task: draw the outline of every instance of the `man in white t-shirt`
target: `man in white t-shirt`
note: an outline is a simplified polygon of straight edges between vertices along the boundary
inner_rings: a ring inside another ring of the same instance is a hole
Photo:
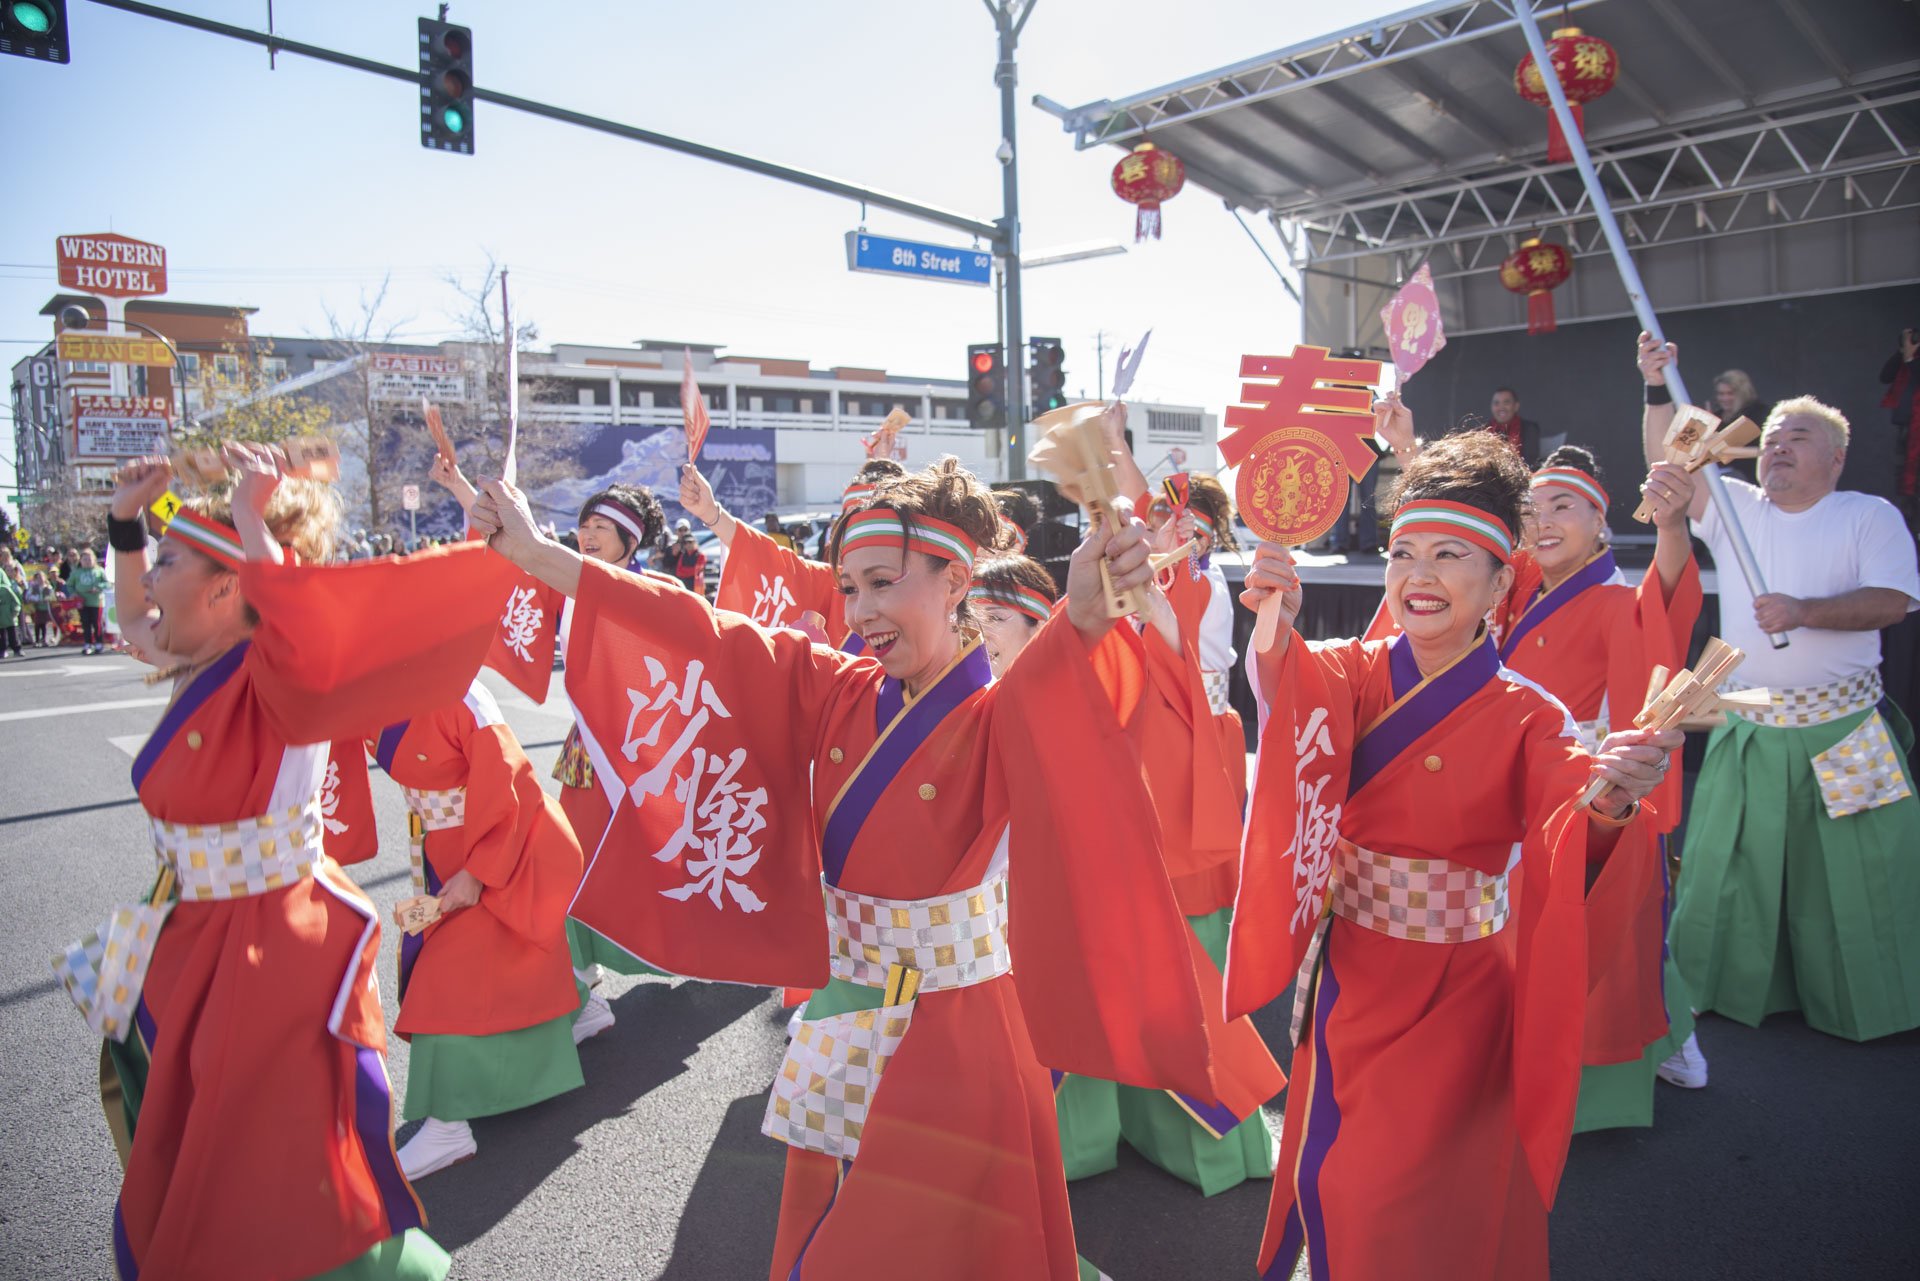
[[[1845,1039],[1869,1040],[1920,1026],[1920,811],[1906,764],[1912,729],[1881,688],[1879,631],[1920,607],[1916,546],[1896,508],[1876,496],[1836,490],[1850,435],[1845,416],[1809,396],[1776,404],[1763,427],[1757,486],[1726,476],[1729,504],[1748,540],[1768,592],[1754,597],[1739,570],[1728,529],[1700,485],[1690,513],[1717,566],[1721,636],[1747,654],[1736,682],[1771,692],[1769,708],[1732,716],[1712,735],[1694,792],[1670,932],[1672,954],[1701,1007],[1756,1026],[1770,1013],[1800,1009],[1809,1025]],[[1641,334],[1639,363],[1647,389],[1644,429],[1648,459],[1657,459],[1674,412],[1663,371],[1676,355]],[[1684,1078],[1692,1067],[1684,1050],[1661,1071],[1668,1079]],[[1767,635],[1786,635],[1788,647],[1774,650]]]

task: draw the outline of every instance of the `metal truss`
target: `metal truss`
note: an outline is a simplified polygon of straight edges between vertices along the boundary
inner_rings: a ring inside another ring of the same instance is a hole
[[[1785,110],[1762,110],[1714,127],[1662,130],[1654,138],[1594,150],[1593,160],[1629,239],[1638,247],[1675,244],[1920,206],[1920,190],[1906,181],[1920,156],[1920,137],[1911,113],[1891,110],[1920,100],[1920,77],[1905,77],[1897,84]],[[1302,268],[1396,253],[1412,262],[1436,252],[1435,278],[1466,274],[1498,264],[1521,235],[1559,227],[1576,257],[1605,253],[1600,227],[1578,174],[1571,167],[1539,164],[1432,182],[1352,201],[1269,209],[1293,265]]]
[[[1127,143],[1174,123],[1184,124],[1238,107],[1329,84],[1358,73],[1389,66],[1408,89],[1421,94],[1504,156],[1508,143],[1479,123],[1476,115],[1441,101],[1448,95],[1435,85],[1423,84],[1427,73],[1403,64],[1446,47],[1463,45],[1500,32],[1517,31],[1516,0],[1437,0],[1389,21],[1363,25],[1116,102],[1105,100],[1072,109],[1038,98],[1038,105],[1061,118],[1077,149]],[[1540,0],[1531,8],[1554,12],[1582,10],[1602,0]],[[1511,76],[1511,67],[1501,67],[1500,76]]]

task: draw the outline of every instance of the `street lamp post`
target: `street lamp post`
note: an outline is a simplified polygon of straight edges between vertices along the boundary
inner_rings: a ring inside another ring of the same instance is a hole
[[[1019,356],[1024,341],[1021,299],[1020,235],[1019,230],[1015,98],[1017,75],[1015,52],[1020,32],[1031,15],[1038,0],[982,0],[995,21],[998,38],[998,57],[994,78],[1001,91],[1002,137],[997,153],[1003,172],[1003,210],[997,242],[1005,293],[1005,359],[1003,366],[1007,380],[1007,476],[1012,481],[1026,478],[1025,449],[1018,444],[1027,422],[1023,363]]]

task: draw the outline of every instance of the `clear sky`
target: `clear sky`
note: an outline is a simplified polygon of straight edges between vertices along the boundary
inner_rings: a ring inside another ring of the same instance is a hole
[[[390,273],[387,315],[417,342],[452,336],[457,302],[444,276],[477,276],[488,252],[513,271],[516,313],[540,324],[541,344],[667,338],[922,376],[961,377],[965,345],[995,337],[991,290],[848,272],[842,236],[861,222],[858,205],[701,161],[480,103],[473,158],[429,153],[418,145],[415,87],[284,54],[271,72],[263,49],[71,0],[72,64],[62,67],[0,57],[0,118],[10,122],[0,227],[0,361],[9,366],[51,330],[38,311],[53,292],[56,235],[113,230],[167,247],[172,300],[256,306],[255,333],[324,336],[326,307],[348,313]],[[993,22],[979,0],[514,0],[459,0],[448,17],[472,27],[478,84],[885,189],[991,220],[1000,210]],[[1155,328],[1133,397],[1220,408],[1235,392],[1238,355],[1295,342],[1299,311],[1217,198],[1193,186],[1165,207],[1165,239],[1132,246],[1133,211],[1107,187],[1117,149],[1077,152],[1055,118],[1028,104],[1036,92],[1070,106],[1129,95],[1398,10],[1404,3],[1336,7],[1305,0],[1041,0],[1020,42],[1019,132],[1025,252],[1106,239],[1127,243],[1127,255],[1045,268],[1027,275],[1026,330],[1065,340],[1069,391],[1095,391],[1095,333],[1105,330],[1113,347]],[[390,0],[276,0],[276,27],[285,36],[404,66],[415,58],[415,20],[434,6]],[[175,8],[264,29],[265,0],[177,0]],[[959,235],[885,211],[868,210],[870,231],[957,245]],[[11,485],[11,430],[0,443],[0,484]],[[1272,229],[1249,218],[1277,258]]]

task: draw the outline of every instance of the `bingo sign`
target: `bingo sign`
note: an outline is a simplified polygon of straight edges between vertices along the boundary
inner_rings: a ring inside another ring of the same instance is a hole
[[[374,400],[416,402],[423,397],[436,403],[463,402],[467,399],[464,362],[459,358],[374,351],[371,355],[372,368],[371,393]]]
[[[58,236],[56,244],[59,286],[102,299],[122,299],[162,294],[167,291],[166,250],[161,246],[111,233]]]
[[[170,425],[168,398],[163,396],[124,396],[77,394],[73,397],[75,408],[75,458],[81,460],[120,460],[166,452]]]

